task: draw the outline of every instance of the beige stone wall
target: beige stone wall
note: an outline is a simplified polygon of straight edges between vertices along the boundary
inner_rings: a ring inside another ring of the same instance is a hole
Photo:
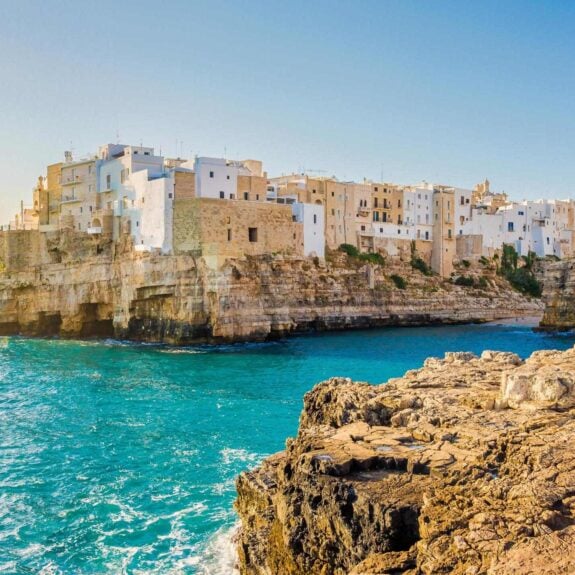
[[[174,198],[175,200],[186,199],[191,199],[196,197],[195,188],[195,172],[183,172],[175,171],[175,185]]]
[[[224,257],[242,257],[246,255],[259,255],[268,253],[303,254],[303,225],[293,222],[290,206],[272,203],[198,198],[179,200],[174,201],[174,253],[194,252],[198,255]],[[256,230],[251,238],[257,241],[250,241],[250,228]]]
[[[456,253],[458,258],[468,259],[471,258],[480,258],[483,254],[483,235],[479,234],[474,235],[458,235],[456,239]]]
[[[266,197],[267,182],[266,178],[258,176],[251,176],[239,175],[237,179],[237,198],[241,200],[257,201],[266,202]]]
[[[0,268],[10,272],[21,271],[32,271],[36,266],[50,262],[50,258],[46,246],[46,234],[43,234],[36,230],[12,230],[10,231],[0,232],[0,258],[1,264]]]

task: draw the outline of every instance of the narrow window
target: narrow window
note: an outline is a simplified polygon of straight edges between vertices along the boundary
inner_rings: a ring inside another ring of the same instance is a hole
[[[209,177],[212,178],[214,178],[214,172],[212,171],[209,172]]]
[[[256,201],[259,201],[260,197],[259,194],[256,194]]]
[[[244,200],[248,200],[248,192],[244,192],[243,196],[244,198]]]
[[[313,216],[313,223],[316,224],[317,224],[317,216],[315,213]]]
[[[220,191],[219,194],[220,199],[224,199],[225,198],[225,194],[224,191]]]
[[[249,242],[254,243],[258,241],[257,238],[258,232],[257,228],[254,228],[250,227],[249,229],[248,227],[248,232]]]
[[[228,242],[232,240],[232,231],[233,230],[229,229],[227,231],[227,238]]]
[[[230,180],[230,176],[228,174],[227,176],[227,180]]]
[[[106,177],[106,187],[108,190],[111,189],[111,176],[109,173]]]
[[[173,193],[170,192],[168,195],[168,198],[171,199],[173,198]]]

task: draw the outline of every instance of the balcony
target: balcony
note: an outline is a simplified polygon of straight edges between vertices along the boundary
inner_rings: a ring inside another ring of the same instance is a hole
[[[81,202],[82,200],[83,199],[73,196],[63,195],[61,199],[61,204],[68,203]]]
[[[80,176],[74,176],[76,177],[68,176],[67,177],[63,177],[62,180],[61,185],[64,186],[79,184],[83,182],[84,178]]]
[[[94,235],[101,234],[102,232],[102,228],[101,226],[99,227],[88,227],[86,231],[87,231],[88,234]]]

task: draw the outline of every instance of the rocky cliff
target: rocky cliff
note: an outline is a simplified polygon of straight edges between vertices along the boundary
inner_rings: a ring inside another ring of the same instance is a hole
[[[546,329],[567,330],[575,328],[575,260],[563,260],[558,262],[547,264],[545,272],[545,279],[543,297],[546,305],[545,312],[541,324],[541,328]]]
[[[443,360],[429,358],[423,367],[378,387],[336,378],[322,383],[306,395],[297,438],[288,441],[286,450],[266,460],[260,467],[239,477],[237,507],[242,525],[237,541],[242,575],[301,575],[464,574],[469,575],[562,574],[575,573],[575,457],[572,447],[575,437],[575,348],[565,352],[537,351],[525,362],[511,353],[484,352],[480,358],[468,353],[448,353]]]
[[[55,335],[66,337],[108,336],[145,341],[179,344],[267,339],[301,331],[376,326],[487,321],[497,319],[539,314],[542,303],[514,292],[505,281],[494,275],[485,278],[481,288],[458,286],[437,277],[427,277],[405,264],[375,265],[335,253],[325,262],[309,258],[296,258],[279,255],[231,259],[214,269],[208,260],[185,254],[171,256],[136,252],[128,245],[119,245],[82,235],[70,233],[52,240],[43,236],[12,235],[7,266],[0,274],[0,334]],[[394,275],[401,275],[407,286],[400,290],[392,280]]]

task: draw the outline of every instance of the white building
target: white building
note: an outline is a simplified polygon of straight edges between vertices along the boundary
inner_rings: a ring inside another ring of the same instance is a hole
[[[325,257],[325,209],[323,205],[296,202],[292,204],[292,213],[295,221],[303,224],[304,255],[309,256]]]

